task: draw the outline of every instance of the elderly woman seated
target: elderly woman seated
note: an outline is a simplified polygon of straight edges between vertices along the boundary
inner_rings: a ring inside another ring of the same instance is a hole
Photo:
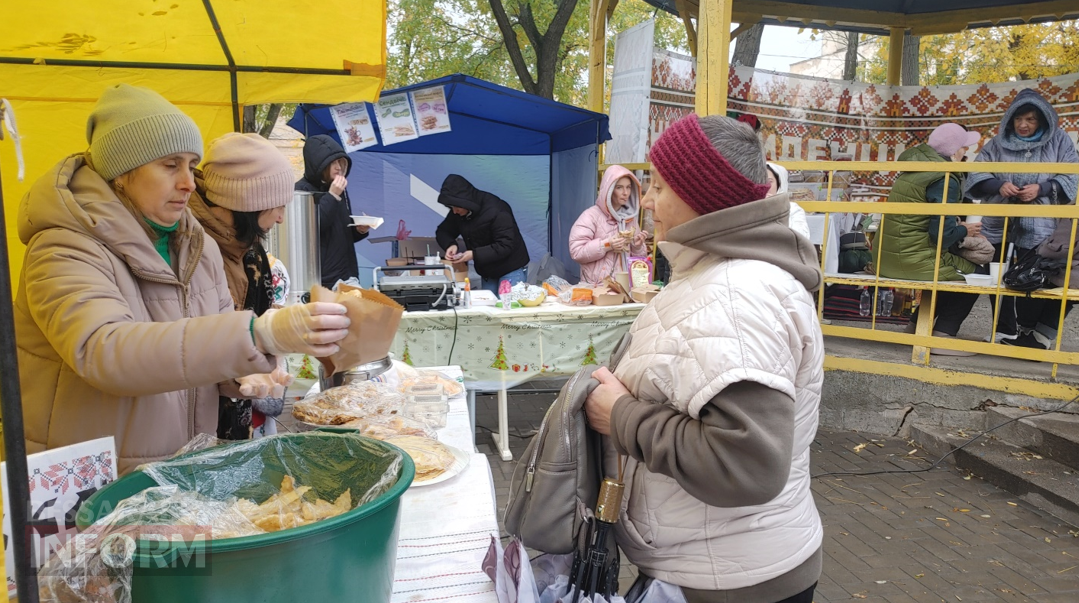
[[[953,216],[945,216],[942,237],[939,216],[919,215],[887,215],[883,220],[878,238],[877,253],[880,277],[927,281],[934,280],[938,247],[940,251],[938,281],[962,281],[964,274],[975,273],[978,264],[989,261],[993,249],[980,235],[981,224],[961,222]],[[889,195],[888,202],[925,203],[961,203],[963,189],[962,174],[952,173],[946,180],[944,172],[904,172],[897,178]],[[909,149],[900,155],[899,161],[947,162],[960,160],[970,146],[977,144],[980,136],[954,123],[945,123],[933,130],[927,143]],[[978,294],[938,291],[933,332],[935,336],[954,337],[976,301]],[[944,355],[973,355],[968,352],[933,348],[932,353]],[[908,329],[911,333],[917,321],[916,312]]]

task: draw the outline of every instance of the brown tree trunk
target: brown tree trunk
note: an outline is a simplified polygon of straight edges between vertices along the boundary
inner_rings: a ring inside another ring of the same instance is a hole
[[[758,58],[764,26],[763,24],[758,23],[740,34],[736,39],[734,53],[731,62],[731,66],[738,66],[755,67]]]
[[[270,105],[269,106],[266,119],[257,133],[264,138],[269,138],[274,128],[282,110],[282,104],[275,103]]]
[[[513,15],[516,19],[516,23],[512,22],[501,0],[488,0],[497,22],[514,69],[526,92],[552,99],[555,79],[558,68],[564,33],[578,0],[559,0],[555,14],[545,32],[540,33],[535,21],[530,4],[523,2],[518,5],[518,12]],[[520,27],[535,51],[536,61],[534,77],[523,55],[514,26]]]
[[[915,86],[920,85],[920,36],[913,36],[908,32],[904,35],[903,44],[903,61],[901,75],[901,84],[905,86]]]
[[[844,64],[843,79],[847,81],[854,81],[857,77],[858,54],[859,46],[859,34],[856,32],[848,32]]]
[[[257,119],[257,105],[246,105],[243,107],[242,122],[242,132],[258,132]]]

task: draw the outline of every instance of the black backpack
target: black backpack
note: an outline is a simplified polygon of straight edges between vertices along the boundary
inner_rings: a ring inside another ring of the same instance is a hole
[[[1048,259],[1039,255],[1034,248],[1025,252],[1018,260],[1015,266],[1011,267],[1004,275],[1002,279],[1004,285],[1009,289],[1028,292],[1043,288],[1050,288],[1054,286],[1051,279],[1062,271],[1067,263],[1063,260]]]

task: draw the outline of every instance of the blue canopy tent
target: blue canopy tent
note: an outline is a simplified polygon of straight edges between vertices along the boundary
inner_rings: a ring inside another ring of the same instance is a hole
[[[348,186],[354,212],[385,217],[387,223],[371,234],[371,240],[394,235],[401,220],[414,237],[432,236],[447,210],[437,203],[437,193],[445,177],[453,172],[462,175],[480,189],[499,196],[510,204],[534,262],[548,253],[562,261],[571,276],[579,270],[568,253],[568,231],[583,210],[593,204],[597,188],[597,146],[610,138],[607,116],[460,74],[456,74],[386,92],[383,96],[444,86],[452,130],[386,146],[381,143],[350,154],[353,164]],[[306,136],[327,134],[340,141],[327,105],[300,105],[288,124]],[[391,252],[391,244],[364,241],[357,245],[363,281],[369,278],[364,266],[382,265]]]

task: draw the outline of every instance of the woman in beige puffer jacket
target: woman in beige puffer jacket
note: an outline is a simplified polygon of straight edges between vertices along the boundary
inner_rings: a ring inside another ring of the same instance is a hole
[[[256,319],[252,312],[234,312],[219,250],[185,206],[194,187],[193,170],[202,154],[202,137],[193,121],[153,91],[121,84],[105,91],[88,122],[89,153],[68,156],[34,184],[19,206],[18,233],[27,247],[14,308],[20,379],[28,452],[35,452],[107,436],[115,437],[121,474],[140,464],[170,456],[197,433],[216,433],[219,393],[252,397],[266,392],[277,354],[296,351],[321,355],[335,350],[349,322],[338,304],[295,306]]]

